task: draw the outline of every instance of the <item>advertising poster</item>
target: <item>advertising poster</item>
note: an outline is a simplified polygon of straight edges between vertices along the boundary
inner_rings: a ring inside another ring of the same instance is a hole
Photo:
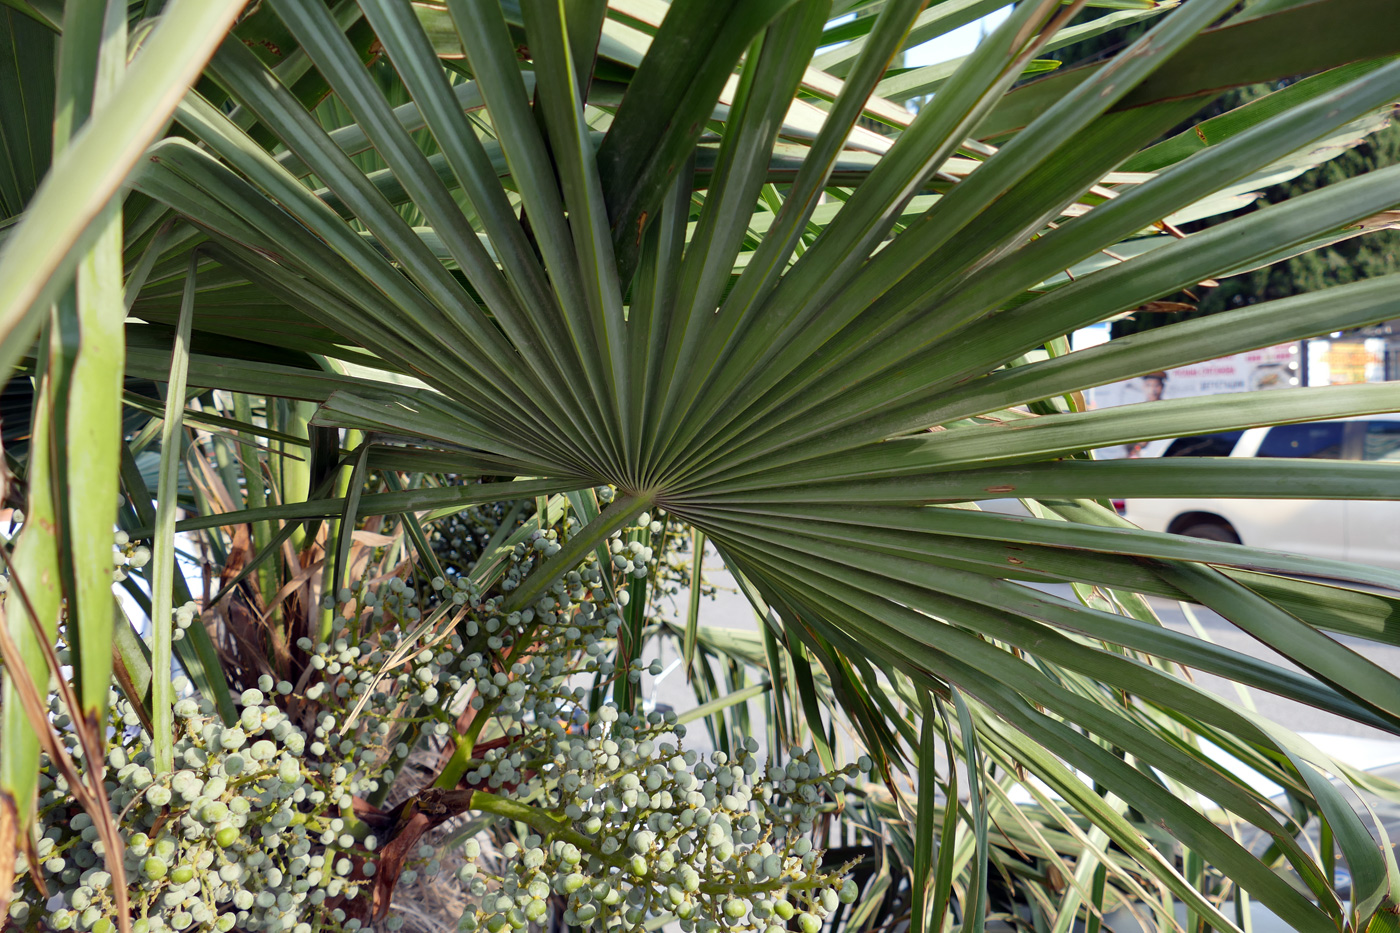
[[[1090,408],[1103,408],[1168,399],[1285,388],[1299,385],[1299,345],[1289,343],[1149,374],[1127,381],[1089,389],[1084,394]],[[1097,451],[1099,458],[1135,456],[1138,449],[1116,447]]]

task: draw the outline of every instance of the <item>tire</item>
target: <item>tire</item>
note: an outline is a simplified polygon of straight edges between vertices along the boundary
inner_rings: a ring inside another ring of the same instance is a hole
[[[1226,543],[1241,543],[1240,538],[1228,524],[1216,522],[1203,522],[1190,525],[1176,532],[1181,535]]]

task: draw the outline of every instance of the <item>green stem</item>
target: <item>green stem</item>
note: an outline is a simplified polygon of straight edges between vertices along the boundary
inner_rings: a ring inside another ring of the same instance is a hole
[[[267,504],[266,481],[262,471],[262,459],[254,453],[247,458],[244,475],[244,486],[247,509],[265,508]],[[279,588],[274,565],[264,561],[257,569],[258,590],[262,597],[262,605],[269,605]],[[274,533],[270,522],[251,522],[253,553],[261,553],[272,539]],[[240,393],[234,396],[235,418],[249,424],[253,423],[252,406],[248,395]],[[256,440],[250,435],[243,436],[251,441]]]
[[[157,260],[165,251],[170,244],[175,230],[176,219],[172,217],[163,222],[151,238],[128,278],[124,290],[123,301],[125,311],[129,314],[137,298]]]
[[[535,600],[556,580],[579,565],[588,553],[612,534],[624,527],[652,504],[651,494],[624,493],[620,495],[594,519],[569,538],[557,553],[546,560],[513,591],[507,595],[502,606],[502,612],[507,613],[520,610]]]
[[[322,575],[322,594],[337,599],[341,588],[350,586],[348,566],[350,549],[356,520],[355,510],[365,477],[367,448],[362,448],[363,434],[356,430],[347,430],[345,436],[345,448],[359,451],[359,457],[336,471],[332,496],[346,501],[346,511],[341,517],[331,520],[327,529],[324,568]],[[320,607],[317,611],[317,641],[331,642],[337,609],[334,605],[330,608]]]
[[[161,459],[153,540],[152,579],[152,748],[155,770],[161,772],[173,770],[173,715],[174,693],[172,679],[172,593],[178,569],[175,560],[175,521],[178,504],[178,471],[182,446],[181,437],[197,268],[199,252],[191,252],[172,355],[161,441]]]
[[[573,829],[567,817],[554,815],[542,809],[485,791],[477,790],[473,794],[467,809],[488,813],[526,824],[547,839],[552,838],[571,843],[587,854],[592,855],[612,866],[623,870],[627,869],[627,860],[615,855],[604,855],[591,838]]]
[[[570,819],[563,816],[556,816],[548,811],[485,791],[476,790],[471,798],[468,809],[500,816],[529,826],[547,840],[553,838],[573,844],[582,851],[619,870],[630,871],[629,859],[616,854],[606,855],[599,849],[594,840],[572,828]],[[816,874],[812,874],[800,881],[781,878],[743,884],[734,884],[723,882],[701,883],[699,893],[711,896],[736,894],[747,895],[785,890],[810,890],[830,884],[826,877]]]
[[[48,685],[50,674],[42,645],[36,637],[34,622],[38,622],[51,645],[57,638],[62,596],[59,579],[58,513],[53,494],[55,465],[53,461],[54,400],[51,388],[51,324],[41,338],[39,360],[44,367],[36,381],[37,393],[27,475],[29,490],[25,503],[25,521],[12,551],[4,556],[12,579],[23,585],[23,598],[11,598],[6,605],[9,631],[20,655],[6,658],[6,676],[0,682],[0,734],[4,741],[4,754],[0,756],[0,800],[7,796],[18,810],[19,832],[27,832],[37,788],[40,740],[24,708],[18,685],[22,668],[35,685]],[[60,300],[73,302],[73,291],[69,288]]]
[[[280,470],[279,500],[282,504],[308,501],[311,490],[311,457],[293,459],[288,457],[282,457],[279,464]],[[311,403],[290,400],[287,404],[287,418],[282,429],[303,441],[309,440],[309,421],[315,409]],[[310,526],[298,525],[290,539],[295,552],[300,553],[309,542],[307,531]],[[286,446],[279,443],[279,454],[286,450]]]
[[[779,878],[758,882],[739,884],[720,882],[702,883],[699,887],[699,893],[712,896],[748,895],[772,892],[782,890],[811,890],[828,885],[830,881],[826,876],[810,875],[800,881]]]
[[[451,789],[457,786],[472,760],[473,749],[481,731],[498,704],[496,700],[485,701],[465,732],[457,737],[453,755],[435,782],[433,786],[442,789]]]
[[[499,704],[499,700],[486,700],[466,731],[457,738],[453,756],[432,786],[442,789],[451,789],[457,786],[472,761],[475,743],[491,714]],[[527,627],[517,640],[502,665],[508,671],[523,654],[533,640],[533,633],[538,626],[537,622]]]

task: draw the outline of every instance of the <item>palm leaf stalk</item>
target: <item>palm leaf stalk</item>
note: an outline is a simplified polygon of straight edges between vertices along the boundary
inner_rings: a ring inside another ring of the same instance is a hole
[[[1350,237],[1400,202],[1400,169],[1382,170],[1179,237],[1167,219],[1188,208],[1209,214],[1212,196],[1353,126],[1376,128],[1400,94],[1398,14],[1372,0],[1257,5],[1234,14],[1232,0],[1188,0],[1112,60],[1019,84],[1082,4],[1026,0],[958,64],[902,82],[888,68],[898,50],[960,24],[952,3],[892,2],[852,24],[831,22],[850,5],[807,0],[735,4],[720,16],[707,3],[555,5],[364,1],[343,17],[314,0],[266,3],[295,44],[296,67],[271,68],[235,33],[215,50],[199,91],[141,95],[142,57],[115,94],[174,114],[184,131],[149,145],[150,130],[114,129],[100,116],[54,171],[0,256],[0,318],[8,347],[28,343],[35,300],[51,297],[120,175],[152,210],[126,237],[126,263],[144,276],[131,308],[144,322],[174,322],[185,268],[197,269],[188,385],[317,403],[309,428],[365,432],[365,470],[413,453],[457,461],[463,475],[528,478],[528,496],[614,486],[621,494],[507,599],[522,607],[646,507],[705,536],[781,630],[774,647],[798,668],[814,659],[887,776],[931,756],[928,713],[962,759],[1024,767],[1093,828],[1076,827],[1078,897],[1064,899],[1058,923],[1067,924],[1121,861],[1220,930],[1234,928],[1199,871],[1178,872],[1177,851],[1302,930],[1368,930],[1398,905],[1393,858],[1324,780],[1347,770],[1299,739],[1193,685],[1190,670],[1210,672],[1392,732],[1400,728],[1399,679],[1329,633],[1400,643],[1386,616],[1394,600],[1298,579],[1304,572],[1396,589],[1394,574],[1251,549],[1205,546],[1128,527],[1101,503],[1117,496],[1393,497],[1393,464],[1269,461],[1099,462],[1085,450],[1161,437],[1395,410],[1397,390],[1375,385],[1161,402],[1148,410],[1081,411],[1076,392],[1169,366],[1396,317],[1395,276],[1233,311],[1096,348],[1030,361],[1034,350],[1174,291]],[[962,855],[930,850],[929,793],[914,803],[922,927],[940,926],[954,875],[968,922],[980,924],[998,793],[979,764],[964,828],[942,830]],[[1205,735],[1269,762],[1340,846],[1355,883],[1348,902],[1299,836],[1303,826],[1201,751]],[[267,504],[183,526],[360,515],[451,505],[452,490],[423,489]],[[1182,599],[1214,610],[1294,662],[1298,673],[1162,627],[1136,593]],[[1240,113],[1203,147],[1160,140],[1222,88],[1303,74],[1313,76]],[[131,339],[126,374],[169,378],[169,344]],[[365,30],[408,97],[394,105],[364,67]],[[1008,495],[1044,504],[1034,521],[977,512],[970,504]],[[77,188],[89,151],[109,137],[122,155],[113,169]],[[1263,856],[1240,844],[1221,816],[1271,839]],[[354,122],[327,129],[316,109],[325,92]],[[1089,605],[1034,588],[1040,581],[1081,584]],[[881,93],[935,93],[911,116]],[[904,714],[881,701],[891,679],[905,685]],[[156,239],[168,215],[190,224],[180,235]],[[201,353],[200,336],[240,341]]]

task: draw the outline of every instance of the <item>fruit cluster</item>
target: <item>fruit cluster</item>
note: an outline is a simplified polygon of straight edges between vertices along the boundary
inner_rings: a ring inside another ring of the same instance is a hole
[[[656,553],[638,538],[662,533],[661,523],[643,515],[641,525],[614,536],[601,565],[593,553],[522,608],[506,611],[507,595],[485,597],[453,568],[417,588],[400,578],[358,582],[326,598],[332,621],[322,640],[299,639],[303,670],[295,683],[266,675],[236,698],[236,721],[221,722],[213,703],[177,681],[175,770],[156,771],[151,737],[128,700],[113,690],[105,776],[114,817],[125,844],[123,863],[136,933],[257,931],[305,933],[360,928],[342,908],[368,895],[381,840],[356,815],[356,801],[381,802],[414,745],[445,739],[451,759],[438,783],[471,790],[469,808],[528,826],[527,835],[505,847],[506,868],[497,876],[480,869],[474,842],[459,877],[473,898],[461,928],[514,929],[544,919],[552,896],[562,898],[564,923],[581,928],[631,929],[672,914],[685,931],[749,930],[777,933],[791,920],[810,933],[855,889],[838,867],[825,866],[810,836],[819,810],[839,805],[855,767],[824,769],[813,752],[770,770],[757,759],[758,742],[747,738],[734,758],[682,749],[685,730],[673,713],[638,714],[599,704],[600,688],[620,677],[635,682],[660,666],[616,657],[628,581],[655,569]],[[116,904],[97,829],[45,761],[39,804],[41,834],[33,876],[22,862],[9,922],[19,928],[110,932]],[[558,529],[547,529],[510,551],[501,588],[507,594],[560,546]],[[71,755],[83,757],[57,697],[51,709]],[[172,613],[177,638],[199,618],[190,603]],[[594,690],[578,684],[578,675],[592,676]]]
[[[823,771],[814,753],[760,774],[757,742],[750,737],[734,759],[716,751],[707,760],[679,746],[685,728],[661,713],[634,716],[605,705],[581,730],[525,733],[515,747],[493,750],[467,780],[479,788],[472,806],[523,822],[533,831],[518,844],[507,844],[508,869],[494,878],[478,870],[472,845],[459,875],[478,903],[462,917],[459,929],[498,932],[544,919],[551,894],[565,898],[564,922],[575,927],[613,930],[636,929],[662,915],[674,914],[684,931],[755,930],[777,933],[793,918],[806,933],[815,933],[839,903],[853,901],[857,889],[840,868],[825,868],[810,835],[820,803],[841,798],[854,765],[835,773]],[[509,797],[497,795],[500,787],[512,787]]]
[[[124,862],[135,932],[233,930],[311,932],[305,919],[328,900],[356,897],[358,884],[349,878],[353,859],[370,858],[378,840],[369,834],[352,832],[351,779],[343,767],[329,768],[308,757],[306,736],[258,689],[244,691],[237,725],[222,725],[208,699],[185,697],[176,703],[175,771],[155,772],[148,735],[125,698],[113,690],[110,700],[116,737],[105,762],[110,802],[125,843]],[[104,846],[89,815],[76,809],[63,776],[52,776],[47,762],[41,777],[40,816],[43,833],[35,849],[48,897],[41,893],[22,861],[10,919],[21,927],[33,927],[42,919],[50,929],[110,932],[115,909],[111,875],[104,867]],[[68,715],[54,700],[53,713],[60,728]],[[69,753],[81,758],[79,746],[69,737]]]

